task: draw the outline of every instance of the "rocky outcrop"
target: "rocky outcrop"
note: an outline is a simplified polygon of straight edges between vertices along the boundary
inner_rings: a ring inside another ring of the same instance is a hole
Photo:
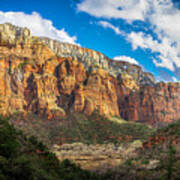
[[[108,117],[113,116],[120,116],[127,120],[141,121],[153,124],[160,122],[171,122],[180,118],[180,106],[179,102],[180,92],[180,83],[161,83],[155,84],[152,74],[143,72],[139,66],[124,62],[119,62],[111,60],[101,53],[74,45],[59,42],[45,38],[40,38],[32,36],[30,32],[27,28],[21,28],[8,24],[0,25],[0,114],[6,115],[20,112],[24,114],[30,112],[35,113],[50,119],[57,119],[64,116],[70,111],[78,111],[89,114],[98,109],[100,113]]]
[[[23,45],[25,42],[25,44],[32,40],[32,36],[30,30],[26,28],[16,27],[18,26],[12,26],[11,24],[7,23],[5,24],[0,24],[0,41],[1,45],[5,44],[4,45],[8,44],[10,45],[14,45],[18,43],[22,43],[23,41]]]

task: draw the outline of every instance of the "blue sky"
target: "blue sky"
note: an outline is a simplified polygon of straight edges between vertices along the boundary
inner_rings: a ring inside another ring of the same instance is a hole
[[[0,23],[9,22],[16,25],[29,27],[34,35],[41,36],[47,36],[62,41],[76,44],[99,51],[103,53],[112,59],[129,61],[141,65],[145,71],[153,72],[157,80],[174,81],[180,80],[180,19],[179,0],[150,0],[19,0],[15,1],[9,0],[0,0]]]

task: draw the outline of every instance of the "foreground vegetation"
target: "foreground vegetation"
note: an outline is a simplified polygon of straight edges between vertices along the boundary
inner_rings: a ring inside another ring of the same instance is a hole
[[[47,148],[43,144],[38,142],[36,138],[32,137],[26,138],[21,131],[17,130],[4,119],[0,118],[0,180],[77,180],[100,179],[99,176],[87,171],[83,170],[79,167],[71,163],[67,160],[60,163],[54,154],[49,152]]]

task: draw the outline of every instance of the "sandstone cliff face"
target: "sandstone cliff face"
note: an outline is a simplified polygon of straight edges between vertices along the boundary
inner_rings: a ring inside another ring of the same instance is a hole
[[[159,122],[169,123],[179,119],[180,117],[180,83],[157,83],[154,87],[149,86],[141,87],[139,91],[130,94],[126,96],[125,97],[119,104],[120,113],[121,117],[126,118],[124,119],[130,120],[132,119],[136,121],[147,122],[154,124],[161,123]]]
[[[108,74],[105,70],[99,69],[91,72],[87,79],[87,81],[84,86],[80,86],[75,92],[75,99],[74,106],[75,110],[82,111],[88,114],[90,114],[97,109],[99,109],[100,113],[109,116],[115,115],[119,116],[118,104],[117,103],[116,83],[117,83],[116,79]]]
[[[20,112],[25,115],[29,112],[38,114],[49,119],[57,119],[65,116],[70,111],[80,111],[89,114],[98,109],[100,113],[107,116],[120,116],[127,120],[131,120],[147,122],[153,124],[157,122],[171,122],[180,118],[180,106],[179,102],[180,92],[180,83],[175,83],[167,84],[163,83],[155,84],[153,76],[149,73],[144,73],[140,67],[124,62],[115,62],[109,59],[104,55],[98,52],[73,45],[62,43],[45,38],[33,37],[28,29],[16,27],[10,24],[0,25],[0,114],[6,115]]]
[[[82,63],[75,59],[70,57],[62,58],[64,57],[59,57],[46,46],[37,38],[31,36],[29,30],[26,34],[27,29],[17,28],[9,24],[0,25],[0,35],[1,39],[0,44],[0,86],[1,84],[0,93],[0,113],[4,115],[20,112],[24,113],[31,112],[36,113],[49,119],[64,117],[70,109],[72,110],[84,112],[90,114],[99,107],[101,113],[109,116],[112,115],[119,115],[115,85],[113,84],[115,79],[111,76],[106,71],[98,69],[89,71],[87,72]]]

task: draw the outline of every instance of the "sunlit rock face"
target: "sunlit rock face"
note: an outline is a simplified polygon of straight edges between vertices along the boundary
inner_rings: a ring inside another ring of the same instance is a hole
[[[86,70],[88,70],[92,68],[92,67],[97,68],[101,68],[105,70],[112,75],[117,77],[120,73],[127,73],[132,76],[133,79],[137,81],[137,84],[153,84],[155,80],[154,79],[153,75],[150,73],[143,72],[141,67],[138,66],[127,62],[118,61],[112,60],[107,57],[103,54],[97,51],[91,50],[92,49],[83,48],[79,46],[65,43],[63,43],[47,38],[41,38],[42,42],[43,42],[54,52],[59,56],[64,57],[72,57],[76,59],[83,64]]]
[[[70,110],[81,111],[90,114],[99,107],[101,113],[108,116],[113,115],[119,115],[115,86],[113,80],[114,78],[108,74],[105,70],[101,70],[97,68],[92,67],[91,72],[86,70],[83,64],[74,57],[59,57],[47,46],[43,44],[39,38],[31,36],[30,31],[25,28],[19,28],[8,24],[0,25],[0,76],[0,99],[1,97],[0,106],[0,113],[5,115],[20,112],[26,113],[31,112],[50,118],[58,118],[65,115]]]
[[[141,121],[153,124],[159,122],[171,122],[179,118],[180,103],[179,105],[180,83],[172,83],[168,84],[162,83],[155,84],[153,75],[142,71],[141,67],[125,62],[119,62],[111,60],[101,53],[75,45],[63,43],[46,38],[40,38],[32,36],[30,32],[27,28],[20,28],[7,23],[0,26],[0,114],[7,115],[21,112],[25,115],[30,112],[49,119],[58,119],[65,116],[70,111],[77,111],[89,114],[98,109],[100,113],[108,117],[113,116],[120,116],[127,120]]]

